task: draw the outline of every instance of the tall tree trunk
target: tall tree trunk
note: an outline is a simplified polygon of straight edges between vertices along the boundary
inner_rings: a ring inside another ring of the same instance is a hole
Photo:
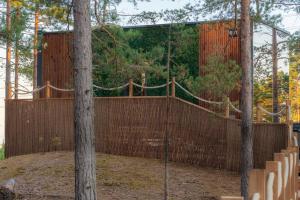
[[[96,183],[95,160],[95,147],[94,128],[93,124],[94,118],[94,111],[92,83],[92,61],[91,38],[90,4],[89,0],[84,1],[80,0],[74,0],[74,68],[75,102],[75,111],[74,115],[75,123],[75,200],[92,200],[96,199]]]
[[[275,28],[273,28],[272,33],[272,54],[273,72],[273,80],[272,84],[273,98],[273,113],[277,113],[279,112],[278,97],[278,50],[277,37],[277,33]],[[275,123],[279,123],[279,117],[277,116],[273,116],[273,122]]]
[[[15,43],[15,88],[14,86],[15,92],[15,99],[18,99],[19,80],[18,74],[19,72],[19,37],[17,37]],[[21,9],[17,8],[16,13],[16,20],[18,24],[20,17],[20,10]]]
[[[11,7],[10,0],[7,0],[6,21],[7,34],[6,49],[6,83],[5,90],[6,98],[10,98],[9,95],[9,89],[11,82],[11,13]]]
[[[241,190],[241,194],[245,200],[248,200],[249,171],[253,168],[253,147],[252,124],[252,92],[253,84],[252,86],[251,59],[251,32],[250,9],[250,0],[242,0],[241,3],[241,53],[242,75],[242,100],[241,107],[242,111],[241,132]]]
[[[33,89],[36,89],[37,87],[37,66],[38,48],[38,38],[39,20],[39,6],[40,5],[36,4],[35,13],[35,17],[34,34],[34,46],[33,55],[34,59],[33,70]],[[34,94],[34,98],[38,97],[37,96],[37,94]]]

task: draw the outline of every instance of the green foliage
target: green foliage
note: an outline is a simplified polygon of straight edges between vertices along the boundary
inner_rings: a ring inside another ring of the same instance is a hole
[[[113,87],[125,84],[131,77],[136,82],[141,84],[142,80],[142,74],[145,73],[146,77],[146,84],[150,86],[164,84],[167,76],[166,72],[167,54],[168,49],[167,45],[170,25],[140,27],[132,28],[124,28],[113,25],[108,26],[101,26],[93,31],[92,35],[93,65],[93,76],[94,84],[106,87]],[[170,76],[176,76],[177,81],[184,85],[186,79],[190,76],[194,77],[198,76],[198,41],[198,31],[196,26],[172,25],[171,30],[171,41]],[[98,96],[109,95],[127,95],[126,91],[111,92],[96,90],[95,94]],[[162,88],[163,89],[149,90],[146,91],[147,95],[165,95],[166,89]],[[183,98],[188,99],[183,95],[182,91],[178,91],[178,95]],[[141,95],[140,91],[135,87],[136,95]]]
[[[27,78],[32,79],[33,64],[33,60],[32,49],[37,47],[33,47],[33,37],[32,22],[31,17],[33,17],[36,10],[39,10],[39,17],[40,25],[46,26],[50,29],[54,29],[58,30],[63,28],[65,29],[66,25],[71,24],[70,20],[71,10],[71,0],[58,0],[54,1],[40,0],[28,1],[30,0],[11,0],[11,30],[9,33],[6,29],[6,12],[1,13],[1,17],[0,32],[0,42],[3,46],[6,42],[8,37],[12,42],[12,49],[13,51],[12,58],[14,58],[14,53],[18,48],[19,56],[19,71],[21,75],[25,75]],[[0,5],[6,5],[6,0],[0,0]],[[19,13],[19,16],[16,14]]]
[[[262,107],[266,108],[268,110],[272,110],[273,99],[272,78],[272,74],[270,74],[264,79],[259,81],[259,82],[255,81],[254,84],[254,95],[253,99],[255,104],[259,102],[260,103]],[[278,74],[278,86],[279,86],[278,90],[279,104],[284,103],[287,98],[288,96],[289,98],[289,74],[282,72],[284,71],[279,71]],[[266,115],[263,117],[267,119],[267,121],[272,121],[272,116]]]
[[[271,105],[272,97],[272,74],[271,74],[267,76],[267,78],[260,81],[259,82],[255,81],[254,84],[254,102],[260,102],[267,106],[270,105]],[[279,92],[279,98],[280,102],[283,102],[289,94],[289,75],[283,72],[284,71],[279,71],[278,74],[278,81],[279,89],[278,94]]]
[[[219,55],[209,57],[207,65],[204,68],[203,75],[195,78],[191,78],[187,80],[187,84],[190,90],[197,94],[201,92],[205,92],[213,96],[218,98],[222,98],[225,96],[229,96],[232,90],[237,89],[241,86],[239,84],[241,77],[241,67],[234,62],[236,61],[230,60],[227,61]]]
[[[2,146],[0,149],[0,160],[3,160],[5,158],[4,149]]]
[[[19,7],[23,4],[17,3],[17,1],[13,1],[12,6],[16,7],[13,7],[13,11],[11,14],[11,29],[9,33],[6,28],[5,15],[2,15],[1,18],[0,32],[2,32],[4,37],[0,38],[0,43],[4,46],[8,37],[12,42],[13,51],[13,55],[14,57],[15,50],[18,49],[19,53],[19,67],[20,73],[25,75],[31,79],[32,75],[26,72],[32,71],[32,47],[33,49],[32,35],[28,34],[27,31],[29,24],[29,18],[30,14],[27,9],[22,9]],[[14,62],[11,63],[14,64]]]
[[[126,84],[131,77],[136,82],[141,82],[141,73],[146,73],[151,80],[153,76],[158,79],[166,77],[161,66],[158,64],[161,60],[164,50],[159,47],[155,47],[147,52],[143,52],[139,49],[130,48],[129,43],[136,38],[140,37],[140,33],[134,30],[128,31],[124,31],[120,26],[104,26],[93,31],[92,35],[93,65],[93,79],[95,84],[107,87],[113,87]],[[107,94],[107,92],[97,91],[95,95]]]

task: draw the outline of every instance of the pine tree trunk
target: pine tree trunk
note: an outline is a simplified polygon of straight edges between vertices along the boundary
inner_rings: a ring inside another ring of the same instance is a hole
[[[6,82],[5,87],[6,95],[6,99],[9,98],[9,89],[11,82],[11,31],[10,33],[11,29],[11,7],[10,0],[7,0],[6,19],[7,36],[6,47]]]
[[[19,39],[17,36],[15,43],[15,84],[14,89],[15,87],[15,99],[18,99],[19,80],[18,74],[19,72]],[[20,10],[21,9],[17,8],[16,13],[16,19],[17,23],[19,22],[20,18]]]
[[[34,37],[34,44],[33,55],[34,59],[33,70],[33,89],[36,89],[37,87],[37,66],[38,48],[38,38],[39,20],[39,5],[36,5],[35,14]],[[37,94],[33,94],[33,95],[35,99],[38,95]]]
[[[242,0],[241,3],[241,53],[242,75],[242,100],[241,107],[242,111],[241,132],[241,194],[245,200],[248,200],[249,171],[253,168],[253,147],[252,124],[252,84],[251,61],[251,32],[250,9],[250,0]]]
[[[272,35],[272,54],[273,72],[273,80],[272,84],[273,92],[273,113],[277,113],[279,112],[278,97],[278,52],[277,37],[277,33],[275,28],[273,28]],[[275,123],[279,123],[279,117],[277,116],[273,116],[273,122]]]
[[[92,61],[91,36],[90,5],[90,1],[74,0],[74,63],[75,67],[74,72],[75,98],[75,111],[74,115],[75,123],[75,200],[96,200],[96,183],[95,160],[95,147],[94,128],[93,124],[94,118],[94,111],[92,83]]]

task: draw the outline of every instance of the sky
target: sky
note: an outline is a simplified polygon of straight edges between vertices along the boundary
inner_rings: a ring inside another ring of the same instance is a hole
[[[189,0],[177,0],[173,1],[169,0],[153,0],[150,2],[139,2],[137,6],[127,2],[128,1],[123,1],[118,7],[118,12],[126,14],[137,14],[143,11],[159,11],[165,9],[174,9],[183,7],[187,3],[194,2]],[[4,139],[4,100],[5,92],[4,88],[5,84],[5,70],[2,66],[0,69],[0,144]],[[293,12],[287,13],[282,12],[283,20],[281,28],[285,29],[291,33],[293,33],[298,30],[300,31],[300,26],[299,24],[300,16]],[[30,81],[21,76],[20,83],[30,89],[32,88]],[[258,44],[266,41],[270,41],[270,38],[266,36],[257,35],[258,41],[255,40]],[[1,57],[5,59],[5,53],[4,49],[0,48],[0,63],[5,64],[5,60],[1,59]],[[282,62],[281,65],[284,71],[288,71]],[[21,96],[24,98],[31,98],[31,96]],[[12,73],[12,81],[14,75]],[[121,22],[125,25],[126,23]],[[202,19],[205,20],[207,19]]]

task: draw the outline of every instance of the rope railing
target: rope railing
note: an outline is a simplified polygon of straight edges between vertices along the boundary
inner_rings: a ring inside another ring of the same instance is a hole
[[[242,113],[242,111],[234,106],[233,103],[229,100],[228,102],[230,107],[236,112],[238,113]]]
[[[49,85],[50,88],[57,91],[66,92],[72,92],[75,90],[73,89],[65,89],[56,87],[52,85]],[[42,86],[45,87],[47,86]]]
[[[156,89],[163,88],[167,86],[167,84],[164,84],[156,86],[144,86],[133,82],[133,85],[140,88],[149,89]],[[169,82],[168,85],[169,85],[173,82]]]
[[[228,97],[227,101],[221,102],[209,100],[200,97],[194,94],[184,87],[173,78],[168,84],[166,83],[161,85],[151,86],[142,85],[134,82],[130,79],[129,83],[116,87],[109,88],[100,86],[93,84],[93,88],[106,91],[113,91],[120,90],[124,89],[128,87],[129,91],[129,96],[134,96],[133,90],[133,86],[143,89],[158,89],[168,87],[171,83],[172,87],[172,96],[174,97],[176,96],[175,91],[176,86],[188,95],[197,100],[204,103],[218,105],[218,106],[225,105],[225,117],[229,117],[230,110],[240,114],[243,112],[232,103]],[[47,81],[47,84],[41,87],[35,89],[31,91],[26,88],[27,87],[22,86],[14,91],[11,85],[11,93],[10,98],[17,94],[24,95],[30,94],[34,95],[36,93],[46,89],[46,93],[45,94],[46,98],[50,98],[51,94],[50,89],[57,91],[64,92],[74,92],[74,89],[61,88],[51,85],[49,81]],[[288,110],[289,110],[288,106],[284,106],[281,111],[277,113],[273,113],[264,108],[258,103],[257,106],[257,111],[262,111],[257,113],[257,121],[260,122],[262,121],[262,113],[272,116],[278,116],[282,117],[284,114],[288,115]]]
[[[22,94],[20,95],[25,94],[33,94],[40,91],[44,90],[46,88],[46,84],[45,86],[43,86],[39,88],[37,88],[31,91],[27,89],[26,90],[20,89],[18,89],[18,94]],[[15,91],[12,92],[17,93]]]
[[[129,83],[122,85],[118,87],[108,88],[103,87],[95,85],[93,85],[94,88],[107,91],[111,91],[123,89],[129,86]]]
[[[212,101],[201,98],[197,96],[196,96],[182,86],[177,82],[175,82],[176,86],[177,86],[189,95],[194,98],[200,101],[210,104],[222,105],[224,102],[220,102]]]
[[[285,107],[280,111],[276,113],[269,112],[269,111],[259,105],[256,107],[266,114],[270,115],[271,116],[282,116],[286,110],[286,107]]]

